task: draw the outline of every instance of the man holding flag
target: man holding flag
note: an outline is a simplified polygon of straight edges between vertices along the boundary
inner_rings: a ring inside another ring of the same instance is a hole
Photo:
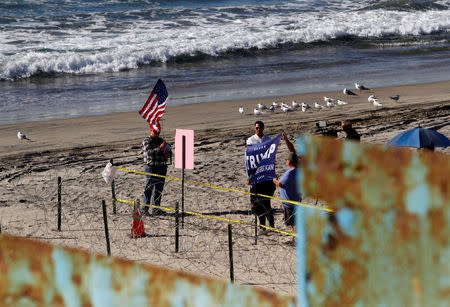
[[[246,140],[246,167],[248,179],[247,184],[251,185],[250,192],[252,193],[250,198],[252,210],[259,220],[260,225],[265,226],[267,218],[270,227],[275,228],[273,211],[271,207],[270,198],[261,195],[273,196],[276,188],[275,184],[272,179],[276,178],[275,170],[276,158],[276,154],[279,143],[282,137],[288,146],[289,151],[294,152],[295,150],[293,145],[288,139],[285,133],[279,135],[272,139],[268,136],[264,134],[264,123],[261,121],[256,121],[254,125],[255,134]],[[267,235],[267,229],[263,227],[262,233]]]
[[[267,218],[270,227],[274,228],[274,217],[269,198],[254,194],[260,194],[269,196],[273,196],[276,187],[272,180],[275,176],[275,155],[280,140],[280,136],[273,139],[264,134],[264,123],[261,121],[256,121],[254,125],[255,134],[247,139],[246,156],[246,166],[248,179],[247,183],[251,185],[250,192],[252,193],[250,199],[253,213],[258,217],[260,226],[265,226]],[[267,229],[263,228],[262,233],[267,235]]]
[[[166,176],[167,172],[167,161],[171,153],[171,148],[164,139],[159,136],[161,131],[161,126],[159,122],[164,112],[168,95],[167,89],[162,81],[158,80],[154,88],[142,109],[139,112],[145,120],[149,123],[151,134],[143,140],[142,145],[144,160],[144,172],[157,175]],[[143,196],[143,203],[149,205],[160,206],[165,179],[166,178],[158,176],[146,175],[146,184]],[[152,214],[161,214],[165,212],[160,209],[153,207]],[[149,208],[147,205],[142,208],[142,214],[149,214]]]

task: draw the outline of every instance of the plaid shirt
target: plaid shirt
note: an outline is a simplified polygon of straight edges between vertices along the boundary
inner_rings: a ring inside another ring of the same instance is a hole
[[[146,164],[150,166],[157,166],[166,165],[167,160],[164,156],[163,152],[161,151],[159,147],[164,141],[165,140],[159,137],[157,138],[146,137],[143,141],[142,144],[144,160],[144,164]]]

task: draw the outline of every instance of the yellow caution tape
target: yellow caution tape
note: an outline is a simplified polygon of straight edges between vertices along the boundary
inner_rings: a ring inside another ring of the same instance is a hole
[[[235,220],[224,218],[197,213],[196,212],[184,211],[179,210],[180,213],[183,213],[195,216],[197,216],[205,218],[213,219],[221,221],[248,225],[253,226],[256,224],[252,223],[243,221]],[[294,236],[296,236],[296,234],[292,232],[289,232],[285,231],[275,228],[263,225],[259,226],[269,230],[287,235]],[[141,205],[154,208],[162,209],[167,211],[176,212],[176,210],[171,208],[165,207],[146,204],[141,203]],[[134,201],[125,200],[119,199],[114,199],[115,201],[132,204],[134,205]]]
[[[255,195],[273,199],[292,204],[308,208],[312,208],[329,212],[334,212],[334,210],[326,207],[322,207],[310,204],[289,200],[276,197],[262,194],[258,194],[240,190],[222,187],[212,185],[208,184],[185,179],[185,181],[198,185],[200,185],[216,189],[235,192],[240,193],[251,195]],[[172,177],[156,174],[150,173],[134,170],[122,168],[117,167],[118,170],[121,170],[134,173],[153,176],[158,177],[174,180],[181,180],[181,178]]]

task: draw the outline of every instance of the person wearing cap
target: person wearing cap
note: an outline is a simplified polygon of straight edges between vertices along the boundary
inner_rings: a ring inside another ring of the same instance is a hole
[[[341,126],[346,134],[346,139],[348,140],[352,140],[360,142],[360,136],[357,131],[353,128],[351,123],[349,120],[345,120],[341,122]]]
[[[297,154],[293,152],[289,152],[286,158],[286,164],[288,168],[286,172],[282,176],[280,179],[274,178],[273,180],[274,184],[280,188],[280,198],[291,201],[296,201],[300,202],[302,198],[298,190],[297,181],[297,172],[298,158]],[[296,205],[286,201],[282,201],[284,209],[284,216],[285,224],[291,227],[291,231],[295,234],[295,209]],[[286,243],[291,245],[295,243],[294,237]]]
[[[151,134],[143,140],[142,145],[143,150],[144,166],[145,172],[159,175],[166,176],[167,172],[167,161],[170,155],[171,151],[170,147],[163,138],[160,137],[161,127],[159,123],[155,124],[150,124]],[[146,184],[143,196],[143,203],[149,205],[160,206],[165,179],[164,177],[146,175]],[[152,212],[154,214],[161,214],[165,212],[160,209],[153,207]],[[141,210],[143,214],[149,214],[149,206],[143,206]]]

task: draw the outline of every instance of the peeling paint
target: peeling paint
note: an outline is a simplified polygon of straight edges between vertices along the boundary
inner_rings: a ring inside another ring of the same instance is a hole
[[[13,272],[13,274],[9,276],[9,280],[8,285],[12,293],[16,293],[19,292],[24,285],[29,285],[33,284],[35,280],[34,279],[30,271],[30,269],[28,263],[22,260],[22,261],[15,262],[11,264],[11,269]]]
[[[414,154],[411,160],[410,167],[406,171],[406,183],[409,189],[405,196],[405,202],[410,213],[418,214],[422,216],[426,215],[428,209],[430,205],[430,196],[429,189],[428,185],[426,181],[427,172],[427,168],[422,162],[419,158],[417,154]]]
[[[355,236],[356,234],[356,230],[354,226],[355,218],[353,211],[349,209],[345,208],[344,208],[342,209],[341,209],[336,212],[336,216],[339,226],[346,235],[351,236]]]
[[[72,282],[73,264],[68,254],[64,250],[55,249],[52,253],[52,258],[54,266],[55,280],[55,285],[61,296],[63,297],[65,306],[72,307],[77,307],[82,306],[76,289]]]
[[[394,226],[395,215],[395,211],[393,210],[389,210],[389,211],[385,213],[383,220],[384,222],[384,226],[387,230],[392,231],[392,230]]]
[[[90,277],[90,295],[93,307],[101,307],[112,306],[115,294],[117,294],[113,290],[111,285],[112,273],[110,267],[100,265],[96,263],[92,263],[89,265]]]

